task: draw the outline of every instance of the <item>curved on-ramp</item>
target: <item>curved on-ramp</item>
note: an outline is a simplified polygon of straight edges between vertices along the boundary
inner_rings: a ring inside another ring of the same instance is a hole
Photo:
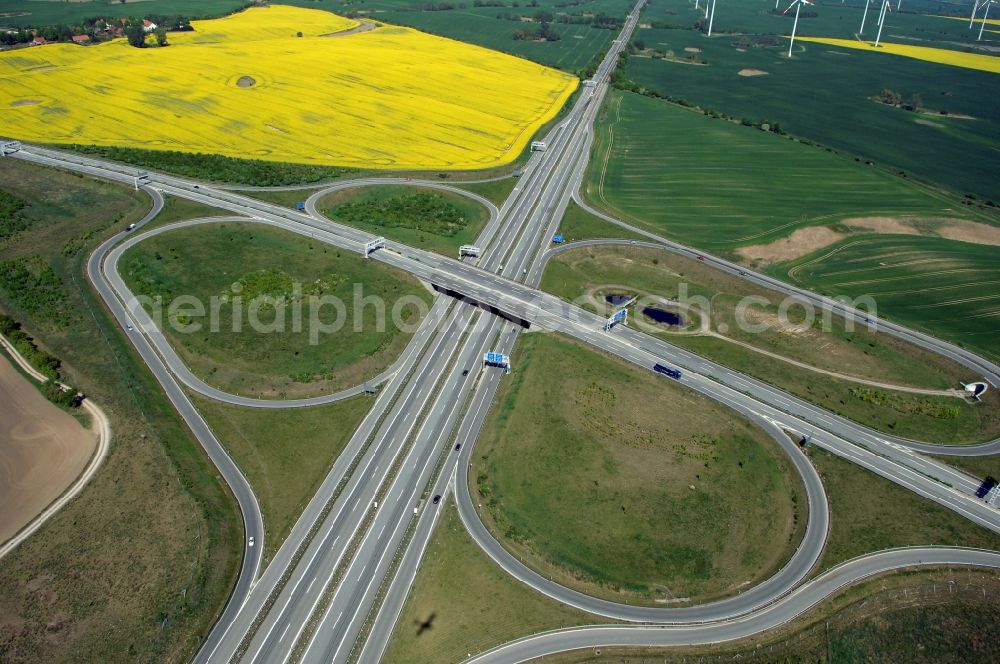
[[[398,369],[401,359],[396,360],[382,372],[361,384],[346,388],[332,394],[296,399],[265,399],[242,396],[226,392],[207,384],[189,369],[124,282],[117,270],[118,261],[126,250],[145,239],[174,230],[201,225],[219,223],[272,223],[264,220],[240,216],[225,216],[194,219],[168,224],[143,233],[136,233],[118,244],[108,252],[103,264],[104,280],[111,285],[116,296],[129,313],[133,327],[148,338],[166,365],[186,387],[208,398],[238,406],[267,409],[301,408],[328,404],[363,394],[369,386],[377,386],[387,381]],[[489,224],[499,219],[499,210],[491,201],[479,195],[451,185],[430,181],[401,178],[363,178],[340,181],[310,195],[306,204],[310,214],[320,219],[326,219],[316,208],[317,201],[335,191],[378,185],[402,184],[452,192],[470,199],[484,206],[489,212]]]
[[[331,193],[353,188],[374,186],[401,185],[445,191],[465,197],[475,201],[487,209],[489,213],[489,223],[495,222],[500,217],[500,211],[493,202],[478,194],[462,189],[457,186],[435,181],[396,177],[382,177],[380,178],[362,178],[344,181],[328,185],[310,195],[304,202],[306,212],[315,218],[322,220],[329,220],[317,208],[319,201]],[[487,182],[492,180],[485,180],[481,182]]]
[[[363,384],[347,388],[331,394],[299,399],[262,399],[232,394],[209,385],[193,373],[181,359],[142,305],[125,283],[118,270],[118,263],[123,253],[133,246],[151,237],[183,228],[222,223],[252,223],[271,224],[266,221],[245,217],[209,217],[171,223],[129,237],[108,251],[102,266],[103,277],[129,315],[133,328],[149,340],[166,365],[185,386],[206,397],[229,404],[248,407],[268,409],[300,408],[328,404],[362,394],[366,385],[377,385],[383,383],[395,373],[400,362],[399,358],[389,367]]]
[[[1000,569],[1000,553],[984,550],[947,547],[921,547],[889,550],[863,556],[843,563],[801,586],[781,599],[752,613],[734,619],[683,625],[624,625],[588,626],[544,632],[507,643],[465,660],[466,664],[508,664],[584,648],[611,647],[660,647],[708,645],[744,638],[784,625],[805,614],[819,603],[852,584],[883,573],[914,567],[969,566]]]
[[[474,444],[464,446],[462,462],[458,464],[455,491],[457,508],[463,524],[473,539],[490,558],[517,580],[557,601],[589,613],[627,622],[656,623],[689,623],[733,617],[747,613],[767,604],[790,591],[810,573],[823,551],[829,526],[829,510],[822,481],[810,461],[782,430],[768,420],[758,417],[749,417],[752,421],[766,431],[788,457],[803,483],[807,498],[808,520],[803,538],[790,558],[775,574],[743,593],[708,603],[678,608],[637,606],[600,599],[566,587],[542,576],[517,559],[493,537],[481,520],[472,499],[468,475]]]

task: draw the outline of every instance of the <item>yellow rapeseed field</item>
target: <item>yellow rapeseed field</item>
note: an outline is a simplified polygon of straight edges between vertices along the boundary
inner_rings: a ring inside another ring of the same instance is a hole
[[[169,34],[169,47],[137,49],[120,40],[94,46],[56,44],[0,53],[0,133],[26,141],[117,146],[224,154],[228,156],[315,164],[412,169],[479,169],[509,162],[518,155],[537,128],[553,117],[578,84],[575,77],[525,60],[402,27],[383,25],[369,31],[350,32],[357,23],[321,10],[276,6],[253,8],[228,18],[194,22],[195,32]]]
[[[938,18],[963,21],[968,23],[970,19],[965,17],[949,16],[935,16]],[[996,26],[1000,26],[1000,19],[994,18],[987,18],[987,25]],[[974,22],[976,28],[982,23],[982,11],[977,11],[977,16]],[[994,9],[991,11],[995,11],[995,7]]]
[[[819,43],[847,48],[881,52],[942,64],[996,73],[1000,73],[1000,57],[956,51],[952,50],[884,42],[880,42],[879,48],[875,48],[873,42],[842,39],[811,37],[796,37],[796,40]]]

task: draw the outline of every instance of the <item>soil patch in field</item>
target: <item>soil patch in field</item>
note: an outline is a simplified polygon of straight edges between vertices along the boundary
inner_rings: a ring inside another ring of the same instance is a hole
[[[846,236],[825,226],[816,226],[799,229],[795,231],[787,237],[765,244],[747,246],[737,249],[738,254],[749,261],[763,261],[769,263],[790,260],[797,258],[834,243]]]
[[[249,76],[241,76],[237,82],[237,86],[243,88],[247,88],[251,87],[256,84],[256,80]]]
[[[694,53],[698,53],[702,52],[702,50],[698,48],[694,47],[685,47],[684,50],[685,52]]]
[[[380,25],[371,21],[361,20],[359,25],[350,29],[328,34],[322,35],[324,37],[343,37],[371,31]]]
[[[842,223],[851,230],[875,232],[881,234],[921,235],[992,246],[1000,246],[1000,227],[966,220],[950,219],[889,217],[874,216],[846,219]],[[816,226],[796,230],[789,236],[770,243],[746,246],[736,250],[738,254],[749,262],[773,263],[795,259],[833,244],[847,235],[824,226]]]
[[[20,107],[36,105],[40,104],[41,102],[37,100],[20,100],[11,102],[10,107]]]
[[[751,77],[755,76],[768,75],[769,72],[763,70],[755,69],[744,68],[739,71],[737,75],[744,77]]]
[[[845,220],[844,224],[851,227],[887,234],[926,235],[936,235],[946,239],[995,246],[1000,246],[1000,227],[959,219],[930,219],[887,217],[874,217],[856,218]],[[925,227],[926,223],[937,224],[929,228]]]
[[[65,491],[84,469],[95,450],[97,438],[72,417],[45,399],[40,392],[15,370],[6,359],[0,359],[0,506],[0,542],[6,542]]]

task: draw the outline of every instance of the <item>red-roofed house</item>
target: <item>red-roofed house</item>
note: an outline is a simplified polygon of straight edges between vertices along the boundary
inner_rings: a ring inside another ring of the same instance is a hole
[[[35,36],[30,43],[32,46],[43,45],[47,44],[47,40],[41,36]]]
[[[156,30],[158,25],[147,19],[143,19],[143,30],[148,33]]]
[[[90,41],[89,35],[83,34],[78,35],[72,35],[72,41],[76,43],[86,43]]]

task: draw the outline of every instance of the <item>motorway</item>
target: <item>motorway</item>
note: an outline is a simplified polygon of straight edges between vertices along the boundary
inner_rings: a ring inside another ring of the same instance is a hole
[[[256,547],[247,548],[237,587],[195,661],[310,662],[377,661],[383,653],[440,511],[428,498],[453,492],[463,521],[483,550],[515,577],[543,593],[592,613],[638,623],[686,624],[687,634],[700,622],[764,629],[782,616],[801,614],[832,586],[820,584],[830,573],[799,587],[823,550],[829,517],[822,486],[811,465],[781,430],[812,435],[812,442],[1000,533],[1000,514],[974,497],[975,479],[913,451],[945,453],[953,449],[890,438],[694,354],[626,327],[604,332],[603,319],[537,290],[550,238],[570,200],[577,196],[592,141],[591,126],[607,88],[607,78],[639,17],[635,9],[595,75],[596,87],[585,89],[547,138],[548,150],[532,156],[511,198],[492,214],[477,243],[485,252],[476,266],[392,242],[370,256],[472,301],[440,297],[397,362],[379,378],[385,381],[371,409],[263,574],[259,572],[265,534],[255,496],[243,476],[191,405],[180,385],[229,402],[258,407],[305,406],[311,403],[237,401],[194,378],[135,301],[114,266],[126,247],[150,235],[213,220],[193,220],[112,237],[90,257],[88,275],[123,328],[136,326],[130,339],[234,492]],[[770,579],[738,596],[701,606],[676,609],[632,607],[587,597],[546,580],[520,564],[482,526],[468,492],[467,464],[501,378],[497,370],[482,369],[480,358],[486,349],[509,353],[523,327],[510,318],[566,334],[647,370],[658,362],[684,368],[681,384],[725,404],[760,425],[779,441],[802,476],[810,502],[807,532],[792,558]],[[315,207],[323,191],[307,199],[307,215],[183,178],[150,173],[154,211],[163,204],[159,191],[233,211],[237,223],[267,224],[359,252],[372,235],[325,220]],[[516,643],[482,661],[518,661],[523,654],[626,641],[659,645],[671,630],[638,626],[576,631]],[[131,184],[134,168],[27,146],[12,156]],[[879,328],[957,360],[994,382],[998,367],[973,354],[880,320]],[[936,558],[906,550],[866,558],[857,569],[886,570]],[[951,563],[996,566],[996,554],[969,554],[938,548]],[[720,269],[735,270],[751,280],[769,279],[698,252]],[[692,253],[690,248],[651,237],[668,250]],[[326,190],[373,183],[362,180],[335,184]],[[833,586],[855,573],[852,568],[831,579]],[[985,453],[1000,440],[971,451]],[[840,308],[837,312],[855,318],[861,314]]]

